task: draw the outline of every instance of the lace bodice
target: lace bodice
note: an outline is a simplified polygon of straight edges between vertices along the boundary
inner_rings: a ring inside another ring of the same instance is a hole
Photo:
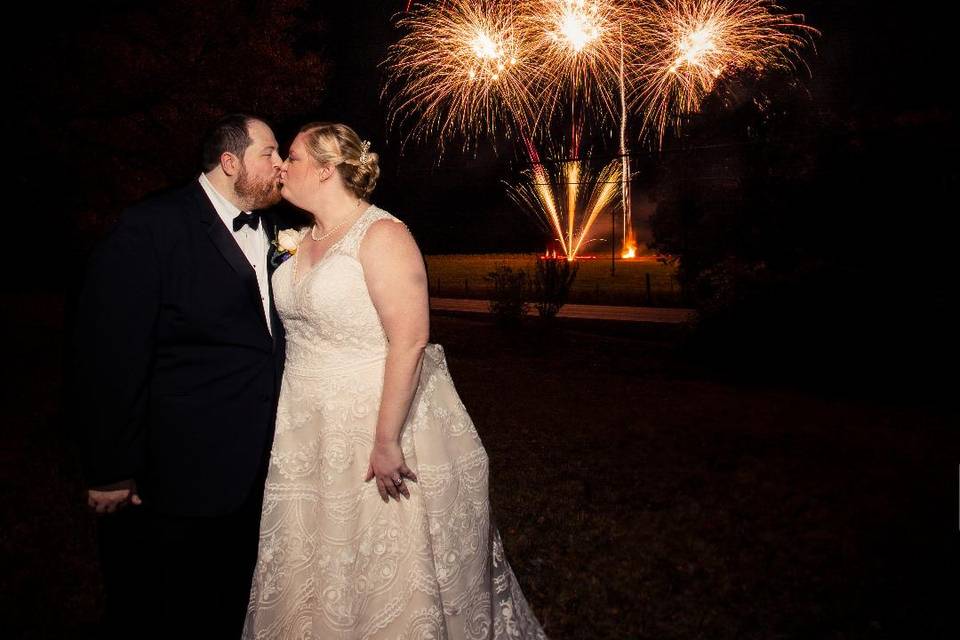
[[[287,366],[295,370],[316,370],[343,363],[380,358],[385,356],[387,341],[376,310],[369,296],[358,254],[361,242],[367,230],[375,221],[387,219],[400,223],[398,219],[372,204],[353,224],[342,238],[330,246],[319,262],[309,268],[295,256],[285,261],[274,273],[273,282],[276,307],[285,327],[287,339]],[[301,233],[301,240],[308,231],[304,229]]]

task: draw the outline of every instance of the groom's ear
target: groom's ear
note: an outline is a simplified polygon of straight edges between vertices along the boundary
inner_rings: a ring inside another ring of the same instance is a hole
[[[220,165],[223,172],[228,176],[232,176],[240,172],[240,160],[233,154],[229,152],[223,152],[220,157]]]

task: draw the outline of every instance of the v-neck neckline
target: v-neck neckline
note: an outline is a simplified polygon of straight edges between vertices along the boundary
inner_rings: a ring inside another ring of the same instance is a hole
[[[312,265],[297,279],[297,275],[299,263],[296,262],[300,253],[299,249],[293,257],[295,261],[292,277],[294,289],[299,288],[309,275],[325,262],[335,248],[339,245],[351,234],[358,223],[367,215],[374,205],[370,204],[351,224],[340,238],[329,246],[320,258]],[[306,236],[306,232],[301,240],[301,245]]]

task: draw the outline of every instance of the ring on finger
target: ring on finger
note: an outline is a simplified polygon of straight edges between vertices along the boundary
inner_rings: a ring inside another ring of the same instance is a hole
[[[402,484],[403,480],[400,476],[397,476],[392,478],[393,484],[397,486],[399,486]]]

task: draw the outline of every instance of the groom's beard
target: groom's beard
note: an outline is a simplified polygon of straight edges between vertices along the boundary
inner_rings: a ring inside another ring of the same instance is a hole
[[[251,178],[245,168],[241,166],[234,188],[235,192],[246,205],[248,210],[254,210],[265,209],[278,203],[281,199],[280,191],[277,176],[270,179],[263,179]]]

